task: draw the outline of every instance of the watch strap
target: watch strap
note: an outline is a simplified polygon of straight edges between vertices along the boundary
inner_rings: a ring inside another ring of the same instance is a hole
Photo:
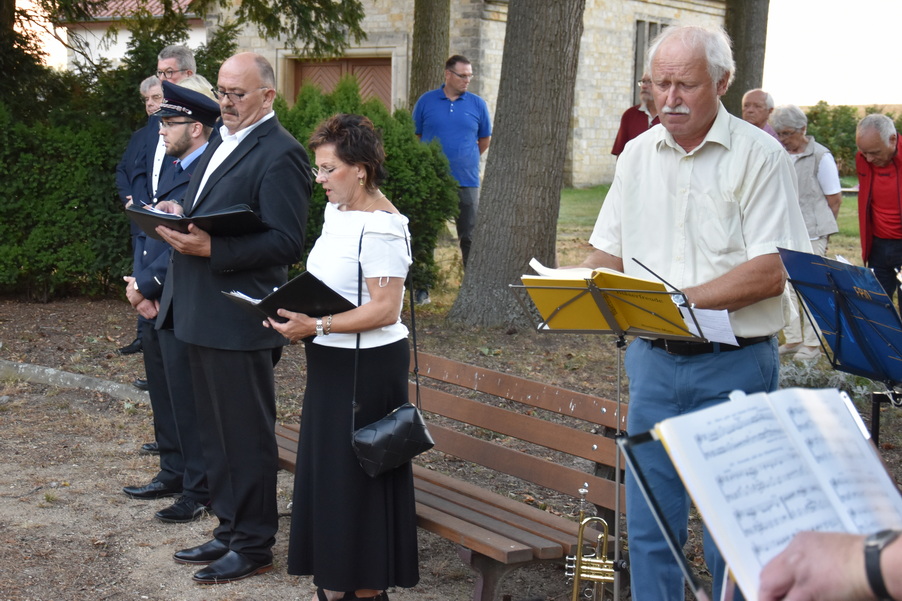
[[[881,568],[880,560],[883,549],[897,538],[902,532],[895,530],[883,530],[867,537],[864,550],[865,560],[865,569],[868,582],[876,598],[881,601],[893,601],[886,587]]]

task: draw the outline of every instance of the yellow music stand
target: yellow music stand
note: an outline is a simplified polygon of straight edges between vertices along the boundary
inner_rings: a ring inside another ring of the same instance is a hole
[[[661,282],[634,277],[610,270],[573,269],[569,270],[553,270],[553,275],[523,275],[521,285],[512,284],[512,288],[525,290],[542,319],[536,329],[541,332],[594,333],[611,333],[621,338],[630,335],[687,340],[705,340],[689,331],[678,306],[671,300],[678,290],[670,290]],[[522,294],[516,296],[526,312],[530,313]],[[702,331],[690,310],[697,331]]]
[[[617,346],[621,351],[625,346],[625,336],[630,335],[697,341],[706,341],[704,337],[694,335],[689,329],[673,297],[682,294],[679,290],[669,289],[662,281],[646,280],[608,269],[547,269],[537,262],[530,262],[531,267],[544,275],[525,275],[521,277],[522,284],[510,284],[526,315],[535,315],[526,302],[527,295],[542,318],[537,327],[537,332],[614,334],[617,338]],[[617,494],[614,511],[614,601],[620,600],[620,574],[627,565],[621,558],[620,498]],[[613,436],[619,440],[627,434],[620,429],[622,397],[622,357],[617,353],[617,429]],[[618,491],[621,484],[621,456],[618,451],[615,461],[614,480]],[[689,312],[697,332],[703,331],[690,307]]]

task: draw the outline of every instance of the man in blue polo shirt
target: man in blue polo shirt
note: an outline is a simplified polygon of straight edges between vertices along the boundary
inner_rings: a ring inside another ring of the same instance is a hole
[[[418,100],[413,112],[416,134],[425,143],[437,137],[450,164],[451,172],[459,185],[459,200],[460,214],[456,223],[464,268],[467,262],[477,215],[480,180],[480,157],[490,146],[492,124],[486,102],[480,97],[467,91],[474,76],[471,61],[460,55],[453,55],[445,62],[444,83],[440,88],[425,93]]]

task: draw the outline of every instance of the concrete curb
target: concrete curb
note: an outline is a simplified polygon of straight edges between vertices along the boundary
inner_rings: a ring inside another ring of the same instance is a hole
[[[139,390],[130,384],[117,383],[79,374],[72,373],[32,364],[12,362],[0,359],[0,379],[21,379],[29,382],[45,384],[62,388],[76,388],[101,392],[121,400],[136,402],[149,402],[148,392]]]

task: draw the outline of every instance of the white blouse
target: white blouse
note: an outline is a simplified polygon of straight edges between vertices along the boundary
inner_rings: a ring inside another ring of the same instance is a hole
[[[412,261],[409,248],[408,218],[402,215],[388,212],[340,211],[333,203],[326,203],[323,231],[308,256],[306,264],[307,270],[357,306],[358,300],[358,255],[364,279],[387,277],[405,278]],[[370,348],[383,346],[407,337],[409,331],[401,321],[399,305],[397,321],[390,325],[361,333],[360,348]],[[313,338],[314,343],[332,347],[356,348],[356,333],[333,333]],[[365,280],[362,286],[362,305],[371,300]]]

